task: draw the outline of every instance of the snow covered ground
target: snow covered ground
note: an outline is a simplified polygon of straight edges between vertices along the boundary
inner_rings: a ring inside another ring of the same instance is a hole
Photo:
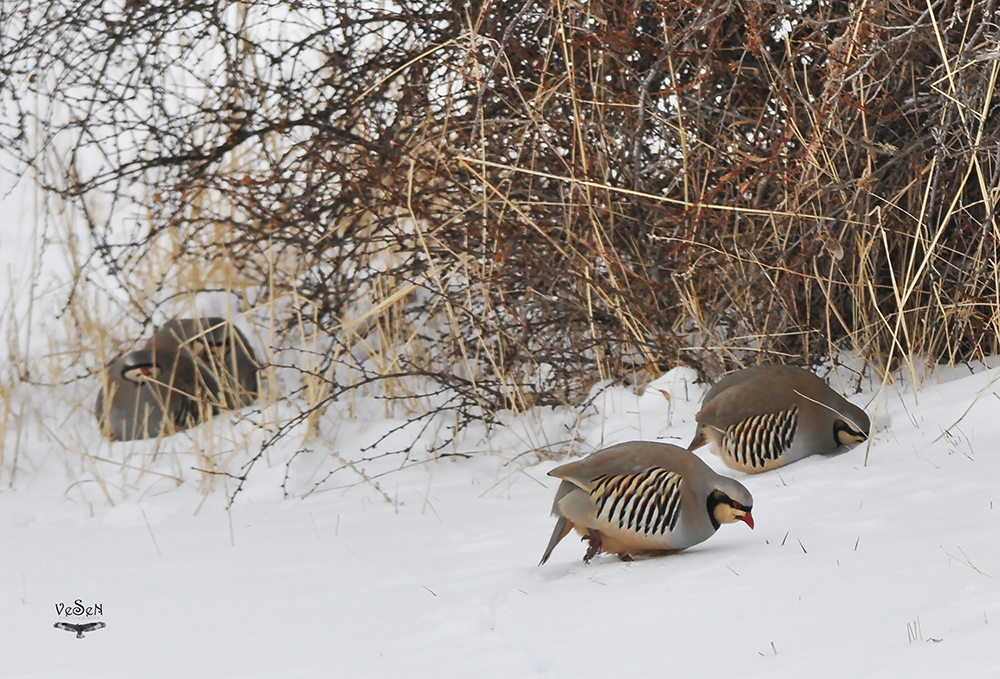
[[[159,448],[148,442],[110,444],[100,439],[89,411],[97,380],[60,389],[22,386],[12,390],[7,412],[21,413],[20,426],[5,428],[0,478],[0,674],[4,677],[449,677],[731,676],[746,677],[1000,677],[1000,368],[941,370],[925,379],[924,389],[873,385],[849,397],[875,416],[871,444],[752,477],[730,471],[753,492],[756,529],[727,524],[710,540],[680,555],[623,563],[608,555],[583,565],[584,545],[568,536],[543,568],[536,566],[554,524],[548,513],[556,483],[545,473],[558,463],[530,453],[571,440],[580,455],[614,443],[638,438],[687,444],[703,389],[686,370],[674,370],[638,394],[624,387],[608,388],[587,411],[545,410],[514,418],[488,438],[472,430],[452,457],[385,474],[368,483],[349,468],[308,497],[283,498],[285,472],[298,489],[307,488],[329,470],[334,455],[357,460],[363,447],[394,426],[378,400],[354,402],[354,418],[332,408],[321,422],[322,437],[285,470],[302,437],[289,436],[255,472],[228,512],[229,479],[210,492],[193,468],[206,441],[221,438],[249,450],[258,440],[245,423],[222,422],[164,441]],[[78,601],[99,608],[107,627],[80,638],[54,627],[57,605]],[[2,229],[5,299],[23,293],[31,241],[17,237],[23,256],[11,256],[12,230]],[[359,464],[368,475],[387,471],[398,459]],[[702,449],[702,457],[721,472],[723,465]]]

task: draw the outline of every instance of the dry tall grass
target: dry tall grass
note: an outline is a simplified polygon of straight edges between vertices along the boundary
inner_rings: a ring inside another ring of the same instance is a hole
[[[75,4],[23,2],[0,17],[3,104],[21,118],[0,135],[15,151],[69,145],[80,161],[49,185],[82,208],[98,195],[142,206],[142,218],[126,226],[84,210],[97,251],[137,319],[148,319],[184,271],[191,290],[213,289],[219,271],[245,308],[273,308],[274,341],[313,347],[301,370],[303,414],[279,425],[278,437],[304,420],[314,432],[324,408],[359,391],[378,394],[427,423],[443,411],[454,414],[453,429],[537,405],[579,403],[600,380],[642,381],[680,363],[711,377],[739,365],[770,361],[807,364],[845,352],[861,355],[878,374],[920,362],[962,362],[997,353],[1000,278],[995,207],[1000,196],[1000,123],[996,98],[1000,35],[994,0],[769,3],[764,1],[483,3],[401,0],[390,6],[330,1],[282,6],[251,0],[217,13],[214,6],[126,3],[118,23],[99,22]]]

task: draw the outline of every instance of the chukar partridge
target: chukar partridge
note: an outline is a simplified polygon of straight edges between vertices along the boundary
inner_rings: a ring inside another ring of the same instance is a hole
[[[742,521],[753,529],[752,496],[746,488],[736,480],[719,475],[694,454],[677,446],[663,443],[634,441],[616,445],[594,453],[584,459],[555,468],[548,474],[563,480],[557,489],[552,511],[557,523],[539,565],[548,561],[554,547],[574,528],[590,543],[584,559],[585,563],[602,551],[616,554],[625,561],[638,554],[655,554],[686,549],[711,537],[721,524]]]
[[[866,440],[870,430],[870,420],[864,411],[831,389],[823,379],[804,369],[783,365],[764,365],[741,370],[726,376],[709,390],[697,415],[698,430],[689,447],[691,451],[708,442],[729,467],[748,473],[757,473],[781,467],[813,454],[829,454],[842,445],[850,445]]]
[[[107,370],[107,383],[98,394],[95,411],[104,432],[113,440],[128,440],[154,438],[162,434],[168,435],[198,423],[204,416],[204,410],[199,404],[200,386],[191,357],[167,356],[164,352],[158,356],[148,350],[138,350],[117,358],[110,363]],[[215,383],[207,383],[203,388],[212,389]]]
[[[218,394],[221,398],[221,405],[231,409],[243,408],[256,402],[258,393],[258,364],[252,347],[246,337],[238,328],[219,317],[203,317],[190,319],[173,319],[159,328],[147,344],[147,348],[174,351],[183,346],[190,350],[209,371],[219,386]]]

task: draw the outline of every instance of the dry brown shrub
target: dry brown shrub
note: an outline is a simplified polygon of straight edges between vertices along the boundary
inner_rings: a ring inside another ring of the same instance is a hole
[[[58,2],[6,3],[0,22],[3,106],[21,116],[2,136],[30,164],[41,149],[68,146],[79,161],[48,185],[84,207],[95,194],[140,205],[144,215],[130,227],[91,218],[95,248],[124,290],[153,243],[172,233],[171,270],[212,265],[240,272],[238,289],[251,306],[293,299],[282,329],[325,338],[307,375],[311,413],[356,388],[373,389],[409,405],[417,417],[454,410],[456,426],[541,404],[580,403],[598,380],[640,380],[682,363],[710,378],[736,366],[765,361],[810,363],[845,352],[862,355],[879,373],[904,361],[960,362],[998,353],[998,235],[995,208],[1000,189],[1000,121],[995,90],[1000,58],[995,1],[632,2],[615,0],[497,3],[404,0],[386,6],[342,1],[277,3],[252,0],[220,10],[216,3],[125,3],[120,14]],[[148,316],[157,299],[132,296],[137,316]]]

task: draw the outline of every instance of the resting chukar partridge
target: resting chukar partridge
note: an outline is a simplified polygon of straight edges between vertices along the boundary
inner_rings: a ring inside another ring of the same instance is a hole
[[[172,319],[156,331],[146,347],[150,349],[176,351],[183,346],[190,350],[208,370],[219,386],[218,394],[221,398],[221,405],[231,409],[243,408],[256,402],[258,393],[258,366],[255,354],[247,338],[238,328],[219,317],[204,317],[189,319]]]
[[[557,523],[539,565],[547,561],[556,545],[574,528],[591,542],[583,561],[587,562],[600,552],[616,553],[622,560],[629,561],[632,555],[662,553],[686,549],[711,537],[721,524],[742,521],[753,529],[752,496],[746,488],[736,480],[719,475],[693,453],[674,445],[655,442],[634,441],[616,445],[594,453],[584,459],[557,467],[548,474],[561,479],[552,508]]]
[[[164,352],[157,356],[150,350],[138,350],[117,358],[110,363],[107,370],[107,384],[98,394],[95,411],[104,432],[113,440],[128,440],[154,438],[162,434],[169,435],[198,423],[203,417],[203,408],[199,406],[199,395],[202,389],[197,380],[195,369],[190,356],[167,356]],[[215,383],[208,383],[205,388],[211,389]]]
[[[741,370],[726,376],[709,390],[697,415],[698,430],[689,447],[691,451],[708,442],[729,467],[748,473],[757,473],[781,467],[813,454],[828,454],[840,447],[866,441],[870,430],[870,421],[865,412],[831,389],[823,379],[804,369],[783,365],[764,365]]]

